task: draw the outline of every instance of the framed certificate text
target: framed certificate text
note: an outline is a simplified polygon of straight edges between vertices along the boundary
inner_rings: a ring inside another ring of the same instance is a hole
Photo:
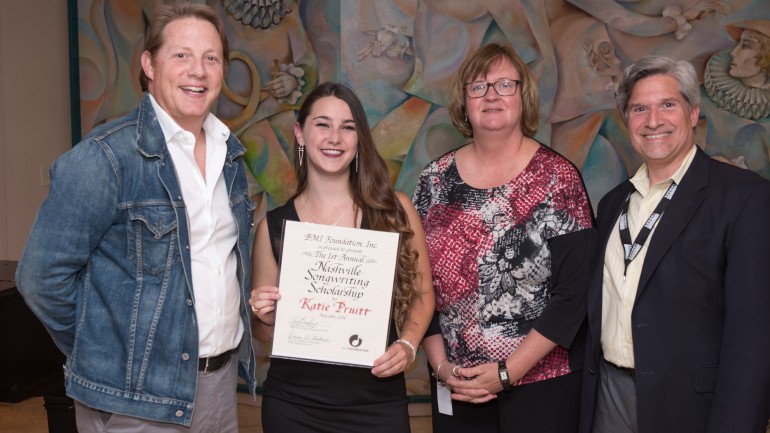
[[[292,221],[285,221],[278,286],[281,296],[276,306],[276,318],[271,356],[276,357],[367,367],[372,367],[374,362],[386,349],[389,330],[399,235],[395,233],[315,224]]]

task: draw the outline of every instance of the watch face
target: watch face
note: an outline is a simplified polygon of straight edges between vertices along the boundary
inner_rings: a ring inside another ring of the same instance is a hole
[[[506,380],[508,380],[508,376],[507,372],[504,371],[500,373],[501,379]]]

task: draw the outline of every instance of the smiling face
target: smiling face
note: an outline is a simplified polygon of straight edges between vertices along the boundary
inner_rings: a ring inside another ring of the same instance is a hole
[[[522,104],[521,95],[521,89],[517,89],[515,95],[500,96],[491,85],[485,96],[478,98],[471,98],[465,95],[465,102],[468,119],[473,127],[474,135],[485,132],[503,131],[509,133],[521,129]],[[520,74],[513,65],[506,61],[500,61],[491,68],[486,76],[476,77],[468,82],[479,82],[492,83],[502,79],[521,80]]]
[[[699,107],[690,107],[679,91],[679,82],[671,76],[659,74],[640,79],[634,86],[628,103],[628,126],[632,147],[643,157],[649,168],[678,168],[694,144],[694,130],[698,117]]]
[[[163,43],[155,56],[146,51],[141,56],[142,67],[149,80],[148,89],[161,107],[185,130],[197,133],[220,92],[224,74],[223,49],[220,37],[215,27],[209,22],[195,18],[189,17],[175,20],[169,23],[163,31]]]
[[[297,122],[294,127],[295,135],[298,143],[305,146],[305,156],[308,166],[308,176],[323,174],[349,176],[349,167],[357,152],[358,140],[357,127],[350,109],[346,102],[334,96],[327,96],[319,99],[314,103],[302,126]]]

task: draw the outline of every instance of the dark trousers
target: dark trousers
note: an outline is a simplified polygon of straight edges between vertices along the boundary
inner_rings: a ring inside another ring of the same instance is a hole
[[[600,384],[594,418],[593,433],[638,433],[636,398],[635,380],[632,376],[602,360],[600,368]]]
[[[573,433],[578,431],[581,384],[581,372],[574,372],[564,376],[524,385],[514,387],[511,391],[499,393],[497,398],[482,404],[476,404],[452,400],[453,416],[439,414],[436,398],[436,379],[431,376],[433,433],[520,433]]]

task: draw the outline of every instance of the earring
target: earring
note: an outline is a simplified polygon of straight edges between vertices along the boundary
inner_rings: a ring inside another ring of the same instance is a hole
[[[300,143],[298,149],[299,165],[302,166],[305,148],[304,144]]]
[[[465,123],[469,123],[467,112],[466,111],[464,118]]]
[[[359,154],[357,151],[355,158],[355,172],[358,173],[359,169]]]

